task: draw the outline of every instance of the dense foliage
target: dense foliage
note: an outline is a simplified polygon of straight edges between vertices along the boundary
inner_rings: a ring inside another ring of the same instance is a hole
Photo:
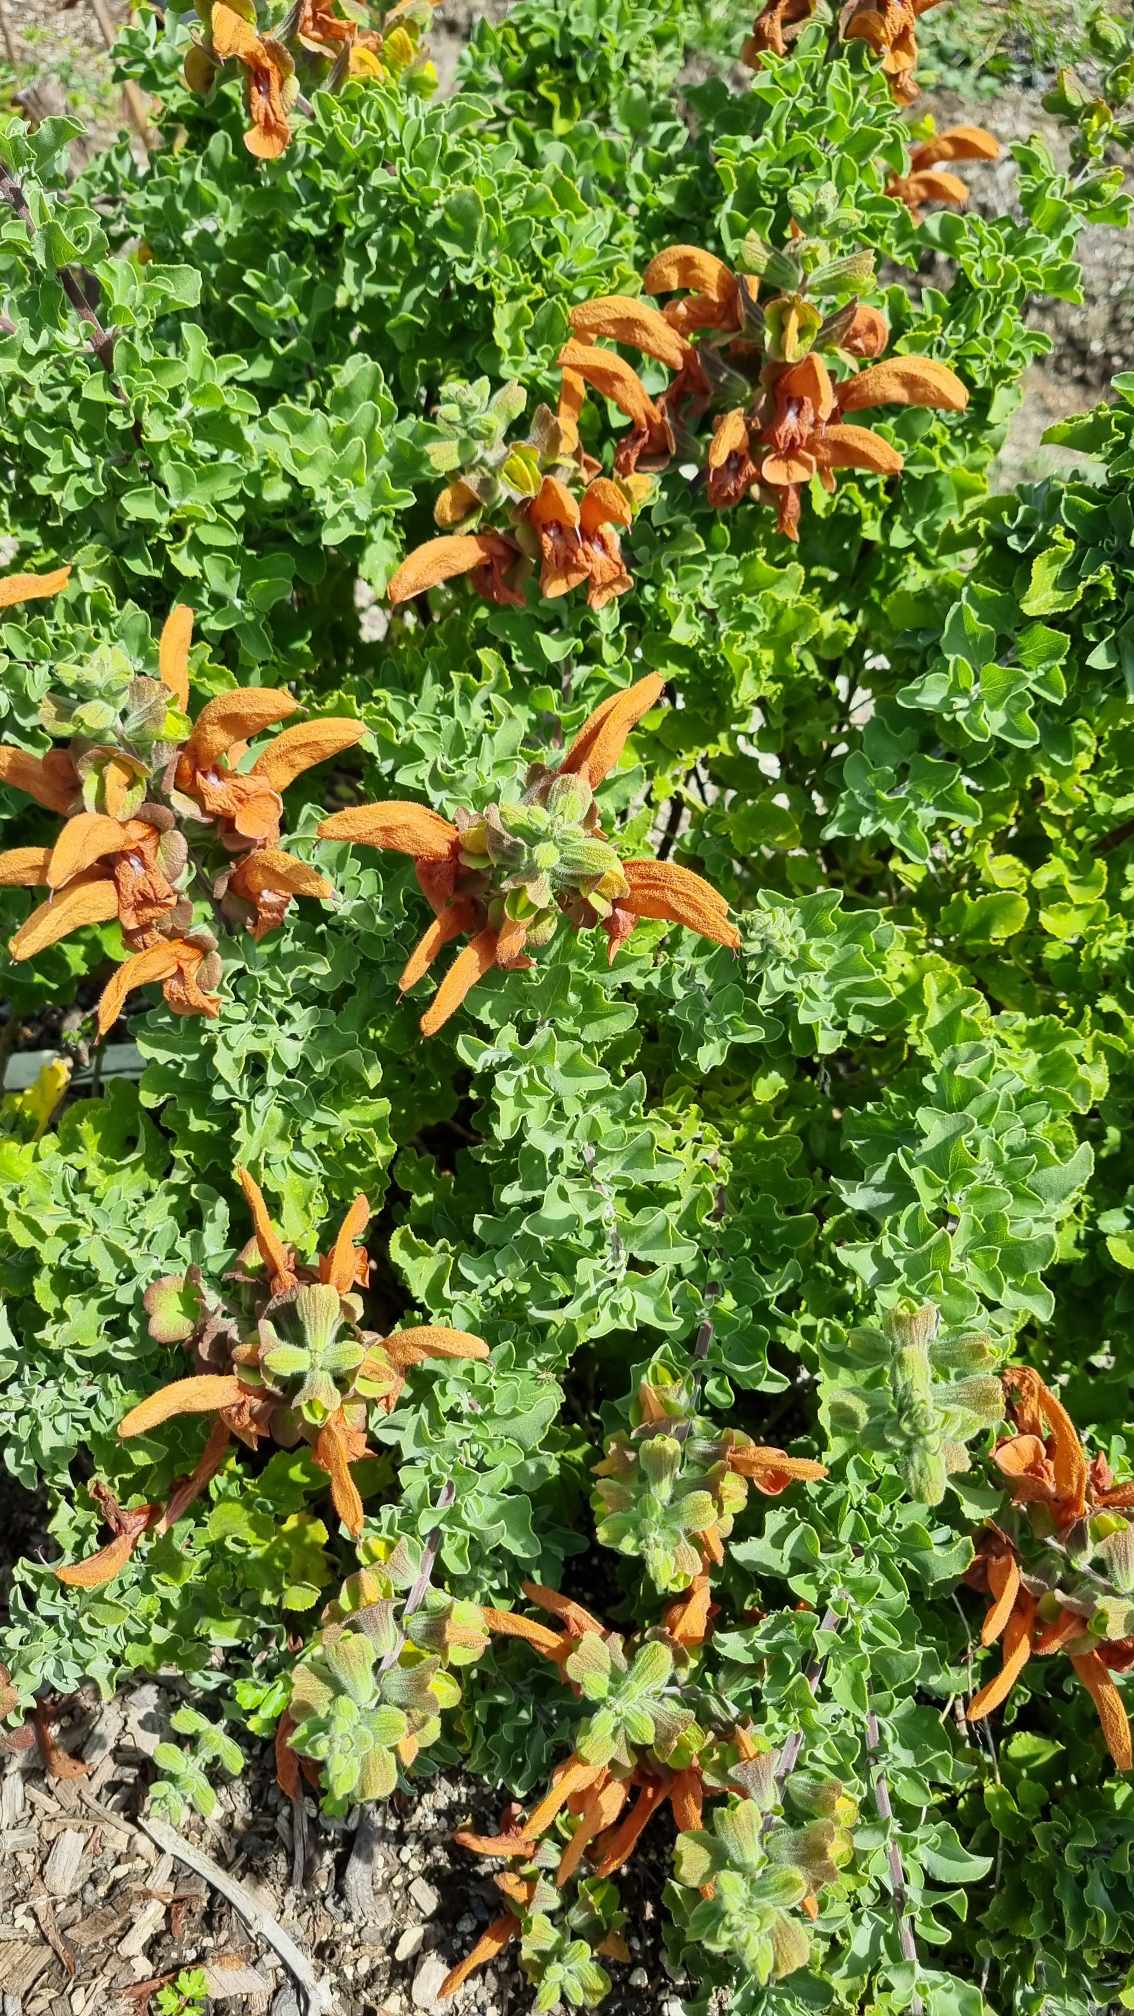
[[[1134,373],[1093,413],[1051,431],[1077,458],[1043,483],[989,494],[1025,367],[1046,349],[1029,304],[1079,298],[1078,234],[1123,225],[1134,55],[1121,23],[1094,25],[1100,83],[1059,82],[1066,160],[1019,142],[1012,215],[963,207],[996,143],[918,120],[916,0],[842,13],[776,0],[757,23],[722,0],[525,0],[472,35],[454,95],[432,101],[425,0],[353,29],[345,6],[199,3],[141,12],[118,54],[154,102],[160,144],[145,160],[124,139],[69,181],[69,122],[0,122],[0,529],[19,577],[0,585],[0,891],[9,1036],[43,1048],[64,1009],[81,1053],[120,1017],[144,1069],[72,1090],[63,1066],[0,1111],[0,1439],[19,1484],[45,1493],[56,1560],[20,1563],[2,1638],[6,1710],[172,1667],[190,1683],[152,1797],[171,1819],[210,1809],[243,1735],[275,1739],[281,1785],[340,1816],[433,1768],[462,1765],[505,1822],[462,1843],[496,1862],[503,1909],[450,1982],[514,1944],[541,2010],[598,2005],[626,1951],[618,1876],[646,1825],[676,1828],[664,1937],[689,2016],[728,1989],[733,2010],[1091,2011],[1134,1994],[1134,1819],[1122,1674],[1134,1661],[1134,1525],[1125,1421],[1133,1251]]]

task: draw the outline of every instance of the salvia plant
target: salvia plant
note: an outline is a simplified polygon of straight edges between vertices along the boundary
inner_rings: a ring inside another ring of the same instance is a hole
[[[1127,227],[1134,40],[1121,9],[1082,22],[1032,138],[925,111],[918,84],[968,31],[956,4],[715,0],[523,0],[472,30],[452,91],[435,92],[427,0],[172,0],[133,10],[114,60],[150,107],[152,146],[119,137],[76,170],[73,121],[0,115],[0,895],[6,1068],[0,1115],[0,1439],[48,1540],[15,1566],[0,1628],[0,1716],[65,1771],[54,1719],[74,1694],[178,1677],[148,1797],[174,1826],[222,1825],[227,1780],[270,1745],[283,1801],[346,1833],[373,1801],[411,1817],[414,1785],[444,1771],[464,1806],[451,1864],[477,1929],[444,1951],[446,1999],[475,2010],[494,1966],[528,2007],[894,2015],[1090,2016],[1134,1998],[1130,1689],[1134,1652],[1134,1484],[1129,1415],[1134,1079],[1134,372],[1048,431],[1053,473],[1006,488],[998,457],[1050,319],[1083,303],[1078,239]]]

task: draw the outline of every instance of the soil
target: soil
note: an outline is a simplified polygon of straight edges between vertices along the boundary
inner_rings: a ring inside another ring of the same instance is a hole
[[[8,2016],[136,2016],[158,1985],[181,1968],[204,1969],[211,2005],[231,2005],[235,2016],[301,2016],[304,1998],[266,1940],[202,1877],[160,1850],[138,1824],[154,1769],[150,1761],[178,1695],[148,1681],[106,1705],[75,1699],[53,1726],[54,1737],[86,1775],[53,1777],[22,1731],[0,1744],[30,1743],[8,1757],[0,1788],[0,2009]],[[530,1990],[509,1956],[476,1976],[447,2004],[435,1999],[445,1975],[498,1913],[490,1867],[452,1844],[452,1831],[462,1825],[494,1830],[502,1810],[458,1776],[441,1776],[377,1812],[363,1867],[351,1869],[354,1829],[317,1819],[311,1797],[304,1802],[302,1880],[294,1885],[294,1809],[273,1781],[270,1755],[262,1749],[224,1795],[208,1825],[194,1817],[179,1830],[250,1892],[260,1912],[291,1936],[334,1997],[335,2016],[406,2016],[450,2009],[460,2016],[518,2016],[530,2006]],[[608,2016],[680,2016],[680,1991],[662,1961],[657,1910],[671,1830],[660,1821],[620,1883],[632,1960],[616,1968]]]

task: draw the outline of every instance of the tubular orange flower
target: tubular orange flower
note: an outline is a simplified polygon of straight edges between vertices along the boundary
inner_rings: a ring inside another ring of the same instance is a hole
[[[604,296],[579,305],[571,310],[568,318],[573,335],[584,345],[592,345],[600,337],[626,344],[655,359],[676,373],[697,365],[696,354],[692,347],[652,304],[622,296]]]
[[[847,40],[864,40],[881,59],[881,66],[889,81],[892,95],[898,103],[910,103],[918,95],[914,73],[917,60],[916,23],[921,14],[938,4],[938,0],[883,0],[879,8],[869,0],[851,0],[842,17],[843,33]]]
[[[734,273],[715,255],[694,246],[679,244],[664,249],[651,260],[642,278],[645,292],[655,294],[684,291],[689,298],[666,305],[664,319],[681,335],[696,330],[740,331],[743,313],[740,286]],[[755,300],[756,282],[747,282]]]
[[[968,202],[969,189],[961,178],[939,168],[941,162],[959,160],[996,161],[1001,153],[999,142],[983,128],[962,125],[934,135],[912,149],[908,176],[892,176],[885,193],[906,205],[915,222],[919,222],[925,203],[938,202],[954,207],[964,207]]]
[[[716,508],[728,508],[740,502],[758,479],[758,471],[751,458],[748,423],[743,410],[733,409],[716,420],[707,458],[707,492],[710,503]]]
[[[416,859],[442,860],[448,857],[459,842],[458,828],[431,809],[400,801],[385,801],[344,810],[323,820],[318,829],[319,838],[371,845],[405,853]]]
[[[1036,1602],[1032,1596],[1021,1589],[1006,1621],[1003,1633],[1003,1661],[999,1673],[975,1694],[969,1704],[967,1714],[970,1722],[982,1719],[1003,1703],[1032,1654],[1031,1634],[1035,1618]]]
[[[668,1796],[667,1787],[661,1779],[651,1779],[640,1785],[634,1803],[618,1822],[597,1844],[597,1854],[593,1874],[596,1881],[606,1880],[623,1866],[632,1854],[642,1833]]]
[[[820,1481],[828,1475],[827,1467],[810,1459],[794,1458],[779,1448],[755,1446],[730,1448],[727,1460],[730,1469],[748,1478],[764,1495],[779,1495],[795,1481]]]
[[[726,904],[712,887],[692,871],[671,862],[627,861],[622,865],[630,888],[618,906],[635,917],[676,922],[732,950],[738,950],[741,941],[738,928],[728,917]]]
[[[429,1007],[420,1018],[420,1029],[426,1038],[436,1033],[457,1010],[473,987],[497,962],[499,932],[490,927],[482,930],[463,948],[441,982]]]
[[[625,1780],[612,1779],[600,1787],[588,1789],[578,1824],[560,1858],[555,1877],[556,1885],[562,1888],[576,1872],[589,1845],[596,1835],[605,1832],[617,1822],[629,1796],[629,1786]]]
[[[594,710],[576,736],[558,767],[557,775],[576,775],[584,777],[592,790],[596,790],[619,761],[629,735],[664,692],[665,682],[659,675],[649,674],[612,696]]]
[[[582,379],[586,385],[612,401],[632,422],[631,429],[621,438],[615,457],[615,469],[621,474],[633,473],[639,466],[664,463],[672,455],[675,443],[672,425],[667,416],[647,392],[633,369],[613,352],[572,339],[559,351],[558,365]]]
[[[92,877],[85,876],[37,907],[8,942],[10,955],[16,962],[32,957],[77,929],[93,924],[109,922],[118,916],[118,900],[113,880],[96,874]]]
[[[51,598],[63,591],[67,585],[72,571],[71,563],[43,574],[22,573],[0,578],[0,609],[6,609],[24,601]]]
[[[247,109],[252,123],[244,137],[246,149],[258,159],[269,160],[280,157],[292,140],[289,114],[299,92],[294,79],[294,63],[285,46],[269,37],[261,37],[253,26],[223,0],[214,0],[211,12],[211,41],[214,54],[220,61],[236,60],[245,72]]]
[[[71,758],[63,751],[52,751],[43,757],[36,757],[21,748],[11,745],[0,745],[0,782],[32,799],[46,809],[59,813],[69,812],[78,792],[79,783]]]
[[[297,1285],[294,1254],[283,1242],[276,1231],[259,1185],[246,1168],[239,1166],[234,1171],[252,1216],[255,1242],[267,1273],[272,1295],[282,1295]]]
[[[320,1267],[320,1277],[344,1295],[350,1292],[357,1283],[365,1284],[368,1277],[367,1255],[357,1246],[366,1229],[371,1213],[368,1198],[361,1193],[354,1200],[340,1229],[331,1253]]]
[[[770,0],[754,23],[753,32],[742,47],[740,60],[750,68],[758,69],[764,55],[770,53],[783,57],[813,16],[817,0]]]
[[[447,1974],[438,1992],[438,2000],[446,2000],[455,1994],[473,1972],[496,1957],[520,1934],[521,1921],[513,1912],[507,1912],[493,1921],[466,1957]]]
[[[877,405],[910,405],[956,412],[964,411],[968,403],[968,393],[962,382],[948,366],[934,359],[901,356],[875,364],[839,387],[838,406],[842,414]]]
[[[1097,1651],[1071,1655],[1071,1663],[1078,1677],[1092,1698],[1109,1752],[1118,1770],[1127,1772],[1134,1768],[1134,1752],[1132,1748],[1130,1724],[1118,1690],[1102,1658]]]
[[[518,550],[512,542],[496,533],[451,533],[429,541],[413,551],[396,571],[387,587],[388,600],[396,606],[431,588],[462,575],[471,574],[474,586],[485,600],[522,604],[522,598],[508,586],[506,575],[519,558]]]
[[[316,1464],[326,1472],[330,1480],[332,1503],[342,1523],[353,1538],[361,1537],[364,1525],[364,1511],[361,1497],[351,1474],[348,1441],[340,1416],[335,1416],[319,1431],[311,1453]]]
[[[201,932],[195,939],[169,939],[135,954],[119,966],[98,1000],[98,1031],[104,1037],[119,1016],[130,991],[161,981],[165,1001],[174,1013],[218,1016],[220,1007],[219,997],[210,991],[220,979],[220,960],[210,934]]]

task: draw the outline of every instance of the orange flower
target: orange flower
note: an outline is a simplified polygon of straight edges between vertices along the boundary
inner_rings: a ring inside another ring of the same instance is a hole
[[[761,405],[760,439],[769,451],[759,463],[760,480],[780,494],[779,528],[790,538],[798,538],[799,486],[817,473],[827,490],[835,489],[835,470],[850,467],[892,477],[904,467],[901,454],[872,430],[844,422],[842,415],[880,404],[918,405],[960,412],[968,402],[965,388],[949,367],[930,359],[901,357],[876,364],[835,386],[822,360],[813,354],[777,373]]]
[[[220,62],[235,60],[244,71],[247,110],[252,123],[245,135],[245,146],[257,159],[270,160],[280,157],[291,141],[290,113],[298,96],[292,57],[281,43],[258,34],[253,19],[224,0],[214,0],[210,18],[212,55]],[[186,79],[192,89],[207,88],[213,79],[187,63]]]
[[[1095,1613],[1100,1576],[1078,1585],[1072,1568],[1066,1590],[1059,1583],[1064,1556],[1043,1551],[1047,1536],[1079,1533],[1099,1514],[1134,1505],[1134,1482],[1115,1486],[1104,1458],[1089,1463],[1077,1432],[1064,1406],[1031,1367],[1011,1367],[1002,1375],[1017,1433],[999,1442],[992,1457],[1026,1523],[1016,1539],[992,1524],[985,1530],[977,1559],[965,1579],[993,1598],[980,1630],[982,1645],[1002,1642],[1002,1669],[972,1698],[968,1719],[978,1721],[1002,1704],[1030,1657],[1067,1651],[1075,1672],[1092,1697],[1108,1748],[1118,1770],[1134,1768],[1134,1749],[1127,1715],[1111,1673],[1130,1667],[1129,1640],[1099,1638]],[[1042,1551],[1032,1559],[1036,1538]]]
[[[814,15],[817,0],[770,0],[755,21],[752,33],[742,47],[740,61],[751,68],[758,69],[765,54],[770,53],[783,57]]]
[[[411,553],[391,578],[387,591],[390,602],[396,606],[439,584],[468,573],[480,597],[493,602],[523,606],[523,597],[510,585],[508,576],[520,557],[517,547],[502,535],[490,533],[450,534],[426,542]]]
[[[739,333],[743,325],[745,298],[756,303],[758,283],[753,279],[740,279],[715,255],[690,245],[679,244],[664,249],[651,260],[642,278],[646,293],[657,294],[685,291],[687,298],[667,305],[663,312],[664,318],[681,335],[697,330]]]
[[[1001,153],[1000,143],[984,129],[964,124],[933,136],[912,148],[909,175],[893,176],[887,184],[886,194],[905,204],[915,223],[920,221],[925,204],[934,202],[957,208],[964,207],[968,203],[969,189],[962,179],[938,166],[942,162],[960,160],[996,161]]]
[[[572,338],[562,347],[557,360],[560,367],[615,404],[632,422],[631,428],[621,437],[615,456],[614,468],[619,475],[630,475],[640,467],[663,466],[673,454],[675,441],[672,424],[663,409],[649,396],[634,370],[614,353]]]
[[[0,609],[5,609],[24,601],[50,598],[60,593],[67,586],[72,569],[69,563],[57,569],[41,575],[25,573],[0,578]]]
[[[892,96],[898,103],[910,103],[917,95],[915,72],[917,60],[916,24],[921,15],[937,4],[940,0],[883,0],[879,7],[870,0],[851,0],[842,15],[842,32],[847,40],[863,40],[881,59],[881,66],[888,79]]]
[[[546,476],[526,515],[539,540],[541,555],[540,592],[551,600],[586,582],[588,606],[596,610],[631,587],[631,578],[623,563],[619,541],[612,525],[629,526],[632,516],[631,506],[620,485],[597,476],[584,491],[580,504],[555,477]]]
[[[426,1037],[440,1029],[489,969],[528,966],[528,953],[548,942],[562,916],[576,931],[602,924],[609,936],[611,961],[640,917],[674,921],[734,950],[741,941],[724,899],[691,870],[665,862],[621,862],[601,831],[593,794],[619,759],[630,731],[664,691],[660,677],[652,674],[604,702],[589,718],[555,770],[534,765],[521,803],[490,806],[485,813],[462,812],[451,823],[430,809],[394,801],[362,806],[332,815],[319,828],[320,838],[366,844],[410,854],[435,919],[405,965],[400,984],[404,991],[423,977],[445,944],[468,937],[419,1024]],[[562,592],[581,581],[584,564],[595,587],[595,564],[585,512],[572,524],[569,493],[549,479],[541,488],[536,526],[540,534],[549,590]],[[617,486],[601,481],[589,486],[599,512],[612,508]]]

